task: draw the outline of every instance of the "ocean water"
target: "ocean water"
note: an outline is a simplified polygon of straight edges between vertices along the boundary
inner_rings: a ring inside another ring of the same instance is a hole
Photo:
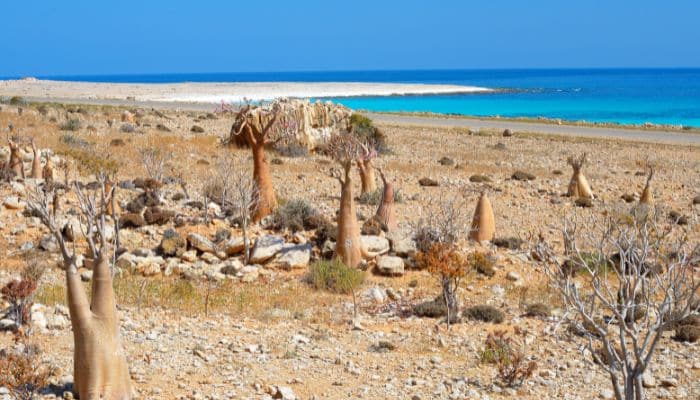
[[[374,111],[417,112],[428,112],[474,116],[526,117],[530,118],[543,117],[573,121],[606,122],[630,124],[654,123],[700,127],[700,69],[545,69],[541,70],[446,70],[390,71],[308,72],[261,73],[168,74],[150,75],[70,76],[55,76],[42,78],[77,81],[153,83],[194,82],[374,82],[448,84],[486,87],[498,90],[494,92],[474,94],[330,98],[351,108]]]

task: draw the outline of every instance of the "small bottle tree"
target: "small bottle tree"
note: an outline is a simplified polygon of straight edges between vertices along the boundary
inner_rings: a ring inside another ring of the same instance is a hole
[[[335,257],[340,259],[346,265],[353,268],[359,266],[363,258],[374,257],[363,246],[360,237],[360,230],[356,212],[352,186],[352,167],[355,162],[364,158],[373,151],[368,145],[360,141],[355,135],[348,133],[336,133],[328,143],[328,154],[340,165],[341,169],[335,176],[341,187],[340,205],[337,220],[338,229],[335,253]]]

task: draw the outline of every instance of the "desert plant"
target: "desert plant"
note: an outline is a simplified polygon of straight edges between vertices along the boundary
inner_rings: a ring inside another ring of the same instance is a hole
[[[651,161],[647,160],[642,164],[647,172],[647,176],[646,183],[641,194],[639,199],[639,203],[649,206],[649,205],[653,205],[654,201],[653,195],[650,184],[656,171],[656,166]]]
[[[318,212],[314,207],[304,200],[300,199],[295,199],[287,202],[278,208],[273,215],[270,226],[276,230],[282,230],[286,229],[293,232],[309,229],[314,229],[318,228],[319,216]]]
[[[533,361],[526,362],[525,355],[517,349],[513,340],[509,337],[505,331],[495,331],[487,336],[484,347],[479,353],[481,363],[495,364],[497,368],[499,378],[502,383],[509,387],[519,386],[534,373],[537,364]]]
[[[6,314],[6,318],[14,321],[15,325],[14,329],[16,330],[25,325],[29,324],[30,320],[30,311],[32,304],[32,296],[37,287],[37,281],[26,278],[20,280],[16,279],[9,282],[0,289],[1,298],[9,304]]]
[[[155,146],[149,146],[139,151],[141,162],[148,177],[156,181],[161,182],[163,181],[167,165],[171,161],[173,156],[172,153],[164,150]]]
[[[318,261],[310,265],[307,280],[317,289],[330,291],[343,294],[351,294],[353,300],[354,316],[357,317],[357,310],[356,291],[364,280],[365,274],[363,271],[347,266],[337,259],[328,261],[324,260]]]
[[[335,252],[335,257],[341,259],[346,266],[357,267],[363,259],[375,256],[367,252],[360,239],[360,232],[352,189],[351,169],[354,163],[373,151],[366,143],[360,142],[356,136],[348,133],[336,133],[328,143],[328,154],[341,166],[341,172],[336,171],[334,176],[340,184],[341,188],[340,205],[337,220],[338,231]]]
[[[470,266],[477,272],[486,276],[491,277],[495,275],[495,263],[492,257],[488,256],[486,253],[475,251],[467,255],[467,260]]]
[[[63,131],[79,131],[82,126],[82,122],[78,119],[68,119],[59,125],[59,129]]]
[[[25,105],[27,102],[23,97],[19,96],[13,96],[9,99],[8,103],[11,105]]]
[[[227,144],[245,144],[251,148],[253,157],[253,178],[257,187],[258,195],[252,221],[256,222],[271,214],[277,206],[277,202],[270,174],[270,168],[265,153],[265,146],[281,141],[286,140],[296,134],[297,122],[292,113],[285,111],[280,100],[270,104],[254,106],[250,104],[245,105],[236,113]]]
[[[6,387],[11,397],[16,400],[31,400],[35,398],[39,395],[41,390],[48,386],[51,378],[55,376],[57,372],[56,368],[42,362],[38,347],[26,343],[22,343],[17,350],[13,351],[4,350],[0,352],[0,387]]]
[[[98,176],[99,188],[96,193],[85,193],[77,183],[73,189],[77,197],[78,210],[82,217],[81,228],[86,241],[89,253],[94,259],[91,300],[84,292],[75,262],[76,258],[75,251],[70,251],[57,221],[59,217],[49,211],[55,192],[52,188],[38,189],[29,196],[28,207],[32,212],[50,232],[58,244],[63,260],[66,277],[68,305],[74,336],[74,386],[80,398],[130,399],[134,395],[126,361],[126,354],[122,348],[119,333],[119,326],[112,282],[112,272],[110,256],[110,248],[107,243],[105,214],[98,211],[106,208],[106,200],[111,194],[105,192],[104,176]],[[116,255],[116,246],[112,243],[112,256]]]
[[[375,215],[386,228],[389,231],[396,229],[397,225],[394,209],[394,199],[395,197],[392,183],[387,181],[386,177],[382,170],[378,170],[383,183],[383,194],[378,208]]]
[[[475,210],[470,231],[470,238],[475,241],[481,242],[482,241],[489,241],[493,239],[495,234],[495,224],[493,210],[490,202],[485,192],[482,192]]]
[[[33,159],[31,171],[30,176],[33,179],[41,179],[42,175],[41,157],[39,152],[36,146],[34,141],[32,139],[31,143],[33,154]]]
[[[25,178],[23,163],[20,153],[19,145],[15,143],[11,140],[9,140],[10,153],[9,168],[16,174],[14,175],[23,179]]]
[[[594,197],[591,191],[588,181],[582,172],[582,168],[587,159],[587,154],[584,153],[578,157],[568,156],[567,163],[573,168],[573,173],[568,187],[567,194],[568,197],[583,198],[593,199]]]
[[[447,306],[447,325],[449,326],[452,318],[456,317],[459,307],[456,291],[459,286],[461,281],[467,274],[467,263],[453,244],[437,242],[433,244],[427,252],[419,252],[416,256],[416,262],[421,266],[437,277],[440,283],[444,299]]]
[[[582,319],[593,333],[588,335],[588,350],[609,375],[617,400],[640,400],[645,398],[641,375],[649,368],[662,334],[691,313],[700,285],[693,271],[693,265],[698,262],[698,244],[688,243],[684,232],[676,232],[677,226],[665,223],[657,208],[640,216],[623,220],[610,211],[601,219],[591,216],[581,222],[576,217],[565,220],[562,233],[569,248],[570,257],[585,271],[583,285],[576,285],[563,263],[541,237],[535,249],[551,284],[558,290],[567,309]],[[615,268],[596,268],[610,260],[605,254],[617,253]],[[596,354],[594,343],[599,343],[605,354],[605,360]],[[598,258],[594,262],[587,261],[583,251]],[[611,325],[617,325],[612,334],[607,334]],[[601,314],[612,315],[612,318],[598,318]],[[659,263],[663,268],[648,268]],[[614,351],[617,346],[621,351]]]
[[[505,314],[503,312],[492,306],[486,305],[478,305],[467,308],[463,312],[463,316],[469,319],[474,320],[485,322],[502,323],[505,318]]]

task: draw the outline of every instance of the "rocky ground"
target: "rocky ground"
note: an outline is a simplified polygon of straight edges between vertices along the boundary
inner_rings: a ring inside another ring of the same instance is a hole
[[[222,210],[211,202],[205,223],[202,192],[221,161],[231,156],[241,166],[250,165],[250,151],[220,147],[219,142],[229,133],[231,118],[203,112],[134,110],[124,119],[121,109],[93,106],[58,107],[0,106],[0,126],[13,125],[13,134],[32,139],[55,164],[84,149],[119,163],[117,199],[125,213],[132,213],[143,193],[138,180],[146,176],[138,151],[154,145],[171,154],[159,207],[165,220],[135,221],[138,226],[121,229],[122,246],[128,250],[117,261],[115,288],[120,306],[123,339],[133,377],[142,398],[286,398],[315,399],[376,398],[452,399],[545,398],[583,399],[611,397],[609,379],[584,350],[586,340],[567,331],[559,301],[530,255],[530,239],[539,233],[559,247],[561,219],[574,212],[586,217],[629,206],[620,196],[637,198],[644,184],[639,161],[649,158],[660,165],[652,185],[657,203],[685,218],[690,241],[700,241],[700,192],[700,152],[697,147],[543,136],[516,132],[510,137],[493,131],[382,125],[392,151],[375,160],[400,192],[401,202],[395,205],[400,229],[392,234],[365,235],[365,243],[384,256],[369,262],[369,273],[359,292],[359,317],[353,320],[352,297],[316,290],[303,280],[309,265],[327,252],[315,229],[297,232],[271,230],[263,224],[251,228],[255,244],[250,265],[241,262],[241,230],[216,217]],[[458,195],[469,218],[480,192],[487,189],[496,217],[497,238],[516,237],[527,241],[520,249],[503,249],[490,244],[463,243],[464,249],[486,251],[495,259],[496,275],[470,274],[458,294],[462,305],[492,304],[506,314],[502,324],[459,322],[448,329],[438,320],[411,315],[412,306],[436,297],[438,282],[425,271],[412,269],[414,248],[411,238],[412,225],[442,199]],[[25,264],[39,259],[50,267],[41,280],[32,312],[33,341],[43,349],[45,360],[59,368],[56,396],[72,381],[72,341],[56,247],[39,221],[23,212],[34,181],[0,184],[0,285],[17,276]],[[334,164],[317,153],[293,158],[270,152],[273,182],[281,203],[303,198],[330,221],[338,206],[339,186],[331,174]],[[673,341],[666,333],[646,381],[650,398],[700,398],[700,355],[697,345]],[[526,346],[526,354],[539,365],[534,376],[518,388],[505,388],[498,384],[495,367],[478,361],[486,336],[493,330],[506,330]],[[571,172],[565,161],[568,155],[588,152],[584,171],[597,197],[590,208],[575,207],[571,198],[563,197]],[[550,317],[524,317],[524,304],[547,303],[554,309]],[[88,183],[92,178],[74,162],[70,177]],[[377,206],[360,204],[357,209],[363,219],[372,216]],[[0,333],[0,348],[13,346],[11,333]],[[76,200],[67,195],[61,208],[70,209]],[[83,279],[89,283],[92,271],[81,269]],[[77,225],[76,216],[67,216],[64,222]],[[186,182],[187,198],[177,178]],[[174,256],[162,253],[167,246]]]

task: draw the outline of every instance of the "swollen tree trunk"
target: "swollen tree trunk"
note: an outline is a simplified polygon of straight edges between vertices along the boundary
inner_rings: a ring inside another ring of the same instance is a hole
[[[374,192],[377,189],[375,179],[374,169],[371,163],[371,159],[367,159],[365,160],[361,160],[357,162],[359,172],[361,181],[361,195]]]
[[[481,195],[474,214],[470,232],[470,239],[480,242],[493,240],[495,235],[495,220],[491,204],[484,191]]]
[[[344,178],[339,178],[341,185],[341,192],[340,207],[337,219],[338,230],[335,253],[335,258],[339,258],[346,266],[353,267],[357,267],[360,263],[362,259],[363,253],[360,237],[360,230],[356,214],[352,190],[351,167],[349,163],[344,166]]]
[[[252,149],[254,162],[253,177],[258,194],[257,201],[253,214],[252,219],[256,223],[273,212],[277,205],[276,198],[272,184],[269,165],[266,158],[264,144],[252,144]]]
[[[383,193],[381,201],[377,210],[376,215],[379,220],[386,228],[389,231],[396,229],[397,225],[394,209],[394,196],[393,185],[387,181],[385,176],[382,171],[379,171],[383,184]]]
[[[42,179],[42,168],[40,158],[40,154],[35,145],[32,141],[33,159],[30,178],[35,179]]]
[[[639,203],[647,205],[653,205],[654,201],[653,195],[651,189],[650,184],[654,174],[654,169],[650,167],[650,171],[647,177],[646,183],[644,188],[640,197]]]
[[[105,182],[105,193],[109,194],[106,200],[106,209],[105,211],[107,216],[112,216],[114,215],[116,219],[121,212],[121,208],[116,200],[116,191],[112,190],[112,186],[111,182]]]
[[[25,175],[22,161],[18,145],[16,145],[12,142],[10,142],[10,158],[9,167],[16,173],[16,177],[24,179]]]
[[[54,174],[53,169],[51,162],[50,157],[47,157],[47,159],[42,171],[42,177],[46,183],[52,183],[54,178]]]
[[[124,351],[121,344],[115,300],[110,269],[107,256],[102,252],[98,258],[93,271],[92,298],[90,302],[83,289],[79,275],[73,261],[67,265],[66,272],[68,303],[74,335],[74,387],[80,399],[92,400],[103,399],[116,400],[131,399],[134,395]]]
[[[574,172],[568,187],[567,196],[577,198],[588,198],[593,199],[593,195],[588,182],[586,178],[583,174],[580,169],[574,168]]]

